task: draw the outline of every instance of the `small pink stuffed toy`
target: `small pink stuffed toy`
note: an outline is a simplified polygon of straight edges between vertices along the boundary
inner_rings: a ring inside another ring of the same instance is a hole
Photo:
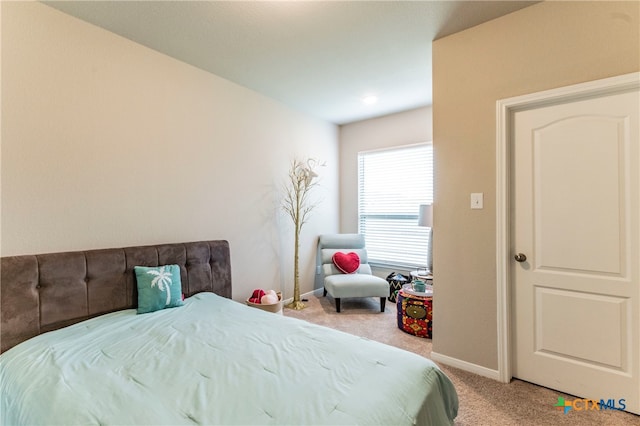
[[[277,295],[275,291],[273,290],[269,290],[264,293],[266,294],[261,297],[261,304],[273,304],[278,303],[279,300]]]

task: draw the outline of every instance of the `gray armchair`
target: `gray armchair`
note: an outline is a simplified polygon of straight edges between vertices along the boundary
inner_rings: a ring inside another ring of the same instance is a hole
[[[335,300],[337,313],[341,311],[340,299],[347,297],[380,297],[380,311],[384,312],[386,299],[389,295],[389,285],[385,279],[373,275],[368,260],[364,237],[360,234],[326,234],[319,237],[318,246],[318,258],[323,276],[324,295],[330,294]],[[342,273],[334,264],[332,259],[335,252],[356,252],[360,258],[360,266],[356,272],[349,274]]]

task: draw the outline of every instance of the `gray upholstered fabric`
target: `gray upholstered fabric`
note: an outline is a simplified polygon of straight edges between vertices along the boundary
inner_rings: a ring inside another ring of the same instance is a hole
[[[368,260],[364,236],[360,234],[324,234],[319,237],[318,246],[318,258],[323,276],[324,291],[332,296],[336,301],[336,309],[340,313],[340,299],[348,297],[381,297],[381,310],[384,311],[384,300],[389,294],[389,285],[385,279],[373,275]],[[337,252],[354,252],[358,254],[361,263],[359,268],[354,274],[344,274],[333,264],[332,257]]]
[[[330,263],[326,263],[322,265],[322,271],[325,277],[330,275],[343,274],[332,262]],[[356,272],[356,273],[361,274],[365,274],[372,275],[372,271],[369,264],[361,264]]]
[[[387,281],[379,277],[372,275],[354,273],[356,274],[338,274],[325,277],[325,290],[335,298],[356,297],[385,297],[389,296],[389,285]]]
[[[221,240],[72,252],[6,257],[1,258],[0,301],[1,320],[0,327],[0,351],[4,351],[33,336],[109,312],[137,307],[137,291],[133,266],[157,266],[167,264],[176,264],[180,266],[183,291],[186,297],[204,291],[209,291],[231,299],[231,277],[229,243]]]

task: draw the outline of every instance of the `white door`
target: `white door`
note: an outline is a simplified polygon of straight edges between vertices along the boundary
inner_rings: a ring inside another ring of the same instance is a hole
[[[510,274],[512,278],[512,372],[515,377],[579,397],[600,401],[613,399],[617,407],[640,414],[640,159],[639,94],[636,90],[620,93],[594,95],[514,112],[512,126],[511,216],[512,254]]]

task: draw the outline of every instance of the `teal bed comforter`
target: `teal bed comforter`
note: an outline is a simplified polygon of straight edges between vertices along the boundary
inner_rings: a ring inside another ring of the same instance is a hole
[[[3,425],[172,425],[195,424],[224,425],[326,425],[351,424],[374,425],[451,425],[458,409],[457,394],[451,382],[434,363],[420,356],[386,345],[295,319],[272,314],[208,293],[201,293],[185,300],[185,306],[139,315],[132,309],[105,315],[30,339],[0,355],[0,407]]]

